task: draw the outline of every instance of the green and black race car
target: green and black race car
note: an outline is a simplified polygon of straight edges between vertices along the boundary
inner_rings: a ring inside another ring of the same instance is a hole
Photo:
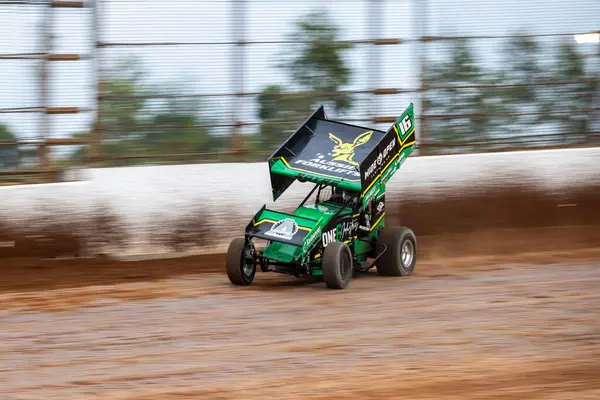
[[[264,205],[246,227],[244,236],[232,240],[227,252],[226,267],[229,280],[236,285],[248,285],[253,282],[258,267],[264,272],[271,271],[301,277],[321,275],[329,288],[341,289],[346,288],[355,272],[364,272],[375,266],[380,276],[404,276],[412,274],[416,260],[417,242],[414,232],[405,226],[385,226],[385,185],[415,148],[414,110],[412,102],[401,116],[386,132],[343,123],[327,119],[322,105],[268,159],[269,169],[274,202],[295,181],[313,183],[314,187],[292,214],[267,209]],[[257,239],[267,243],[263,248],[258,249],[253,242]],[[315,194],[314,201],[308,201]]]

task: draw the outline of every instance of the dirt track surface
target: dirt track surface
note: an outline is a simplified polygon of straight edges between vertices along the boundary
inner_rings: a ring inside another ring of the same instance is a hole
[[[342,399],[400,398],[405,399],[600,399],[600,254],[594,250],[586,252],[519,256],[512,260],[464,258],[454,260],[421,262],[412,278],[384,278],[372,273],[356,277],[346,291],[327,290],[322,282],[296,280],[273,274],[259,274],[253,287],[232,287],[223,273],[207,273],[151,281],[34,291],[24,288],[0,293],[0,399],[178,399],[182,398],[239,399],[289,398]],[[163,269],[184,262],[164,260]]]

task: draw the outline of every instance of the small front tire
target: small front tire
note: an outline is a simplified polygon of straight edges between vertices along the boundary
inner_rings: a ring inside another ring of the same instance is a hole
[[[353,258],[350,249],[345,243],[339,242],[332,242],[324,249],[322,262],[323,278],[327,286],[332,289],[345,289],[348,285],[352,277],[353,271]]]
[[[252,242],[243,238],[234,238],[230,244],[227,252],[226,263],[227,274],[230,281],[232,284],[243,286],[251,284],[254,278],[256,271],[256,266],[254,260],[254,255],[255,249]]]
[[[417,243],[415,234],[412,230],[403,226],[395,227],[384,228],[379,239],[379,243],[386,245],[386,250],[377,262],[377,270],[379,275],[384,276],[407,276],[412,274],[416,263]]]

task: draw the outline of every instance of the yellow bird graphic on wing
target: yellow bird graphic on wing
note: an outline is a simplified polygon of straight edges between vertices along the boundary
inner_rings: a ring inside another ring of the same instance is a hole
[[[359,164],[353,160],[355,148],[368,142],[372,135],[373,131],[368,131],[363,133],[354,139],[353,143],[344,143],[342,140],[331,133],[329,133],[329,137],[335,144],[333,151],[330,155],[334,157],[331,161],[340,161],[348,163],[352,165],[358,166]]]

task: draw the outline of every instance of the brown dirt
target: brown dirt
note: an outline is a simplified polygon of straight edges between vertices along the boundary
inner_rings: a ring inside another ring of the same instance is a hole
[[[564,191],[549,190],[520,182],[527,182],[522,178],[516,177],[509,182],[499,185],[474,182],[472,187],[466,187],[459,191],[448,189],[426,195],[407,193],[388,199],[386,219],[388,224],[403,224],[411,227],[419,237],[461,237],[466,234],[476,237],[478,232],[498,232],[505,229],[508,234],[519,229],[565,227],[581,227],[577,234],[578,239],[598,246],[598,236],[595,232],[600,226],[600,183],[572,187]],[[35,217],[23,218],[18,215],[0,215],[0,259],[17,257],[44,258],[67,256],[95,256],[105,254],[108,248],[118,252],[127,248],[130,234],[125,228],[121,216],[106,205],[100,205],[89,214],[82,214],[74,210],[64,210],[56,208],[42,208]],[[215,217],[208,214],[203,206],[199,206],[172,219],[166,219],[159,214],[149,226],[148,238],[153,245],[166,247],[174,251],[181,251],[197,245],[211,246],[215,237]],[[239,230],[253,215],[229,215],[226,221],[218,221],[221,227]],[[502,238],[501,243],[507,243],[509,238]],[[16,243],[4,247],[3,243]]]
[[[15,258],[2,260],[3,278],[0,282],[0,292],[48,290],[66,288],[134,282],[151,281],[173,277],[208,272],[222,271],[224,263],[224,256],[216,255],[207,255],[161,260],[131,261],[116,261],[104,258],[74,260],[76,259],[60,260],[29,258]]]
[[[0,292],[47,290],[133,282],[142,282],[202,273],[224,272],[225,254],[215,254],[152,260],[128,261],[117,261],[107,258],[75,259],[41,259],[34,257],[7,258],[0,260],[2,271],[2,280],[0,280]],[[600,229],[586,227],[561,227],[526,229],[489,230],[462,234],[435,235],[418,237],[420,261],[444,260],[450,262],[457,258],[464,260],[474,259],[477,264],[510,260],[525,260],[529,262],[551,262],[555,259],[568,260],[595,254],[600,247]]]
[[[460,198],[447,193],[434,201],[423,198],[402,199],[388,209],[389,222],[411,225],[418,235],[420,256],[414,277],[387,280],[372,273],[356,277],[346,291],[329,291],[319,279],[300,280],[272,274],[258,274],[255,284],[246,288],[232,287],[223,273],[224,255],[200,256],[162,260],[119,262],[105,258],[60,260],[42,259],[58,255],[87,253],[103,244],[121,245],[125,241],[118,219],[106,210],[91,220],[87,215],[71,223],[48,217],[43,224],[27,226],[0,219],[0,241],[19,239],[19,247],[0,254],[0,399],[168,399],[195,398],[226,399],[302,398],[319,399],[533,399],[580,400],[600,398],[600,293],[597,289],[600,282],[600,185],[566,193],[549,193],[520,188],[485,189]],[[183,218],[166,229],[169,234],[156,240],[170,243],[173,248],[203,240],[206,230],[201,217],[191,224]],[[25,233],[45,232],[45,239],[32,241]]]
[[[328,290],[320,281],[298,280],[271,274],[260,274],[252,287],[232,287],[223,273],[207,273],[154,281],[36,291],[0,292],[0,399],[102,399],[141,400],[195,398],[226,399],[484,399],[596,399],[600,394],[600,324],[596,315],[600,305],[599,249],[562,255],[572,260],[564,262],[554,254],[531,254],[481,262],[477,258],[421,261],[414,275],[407,278],[384,278],[371,273],[356,277],[346,291]]]
[[[563,226],[600,226],[600,183],[576,186],[561,191],[545,189],[532,184],[523,184],[527,179],[515,177],[515,179],[501,184],[491,184],[484,182],[475,182],[470,186],[456,190],[444,190],[427,194],[415,195],[409,193],[400,195],[388,201],[387,220],[394,224],[401,223],[413,228],[418,235],[456,234],[483,230],[531,228]]]

